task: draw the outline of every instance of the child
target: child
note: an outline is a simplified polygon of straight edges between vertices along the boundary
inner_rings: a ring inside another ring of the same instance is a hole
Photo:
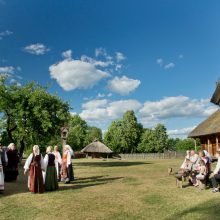
[[[208,171],[207,170],[206,164],[205,164],[204,160],[201,159],[199,162],[199,169],[198,167],[199,171],[199,173],[200,174],[196,175],[196,184],[195,182],[194,186],[199,186],[199,182],[202,180],[204,180],[206,176]]]

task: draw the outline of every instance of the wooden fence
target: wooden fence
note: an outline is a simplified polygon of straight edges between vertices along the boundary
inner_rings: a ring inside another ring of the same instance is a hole
[[[180,158],[184,158],[185,156],[185,152],[167,152],[163,153],[142,153],[126,154],[119,154],[122,159],[169,159]]]

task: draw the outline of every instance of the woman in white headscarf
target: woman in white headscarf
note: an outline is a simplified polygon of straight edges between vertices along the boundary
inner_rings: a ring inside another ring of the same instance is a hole
[[[64,150],[62,160],[61,177],[61,181],[64,181],[65,183],[69,183],[74,180],[73,167],[72,163],[71,158],[73,155],[73,151],[69,145],[66,145],[64,148]]]
[[[60,177],[60,173],[62,162],[61,154],[60,154],[58,146],[56,145],[54,148],[53,154],[55,155],[55,165],[57,173],[57,179],[59,182],[61,178]]]
[[[45,169],[43,157],[40,153],[39,147],[38,145],[34,145],[33,148],[33,153],[31,153],[26,161],[24,168],[24,176],[29,170],[28,186],[29,190],[33,193],[43,193],[44,191],[44,183],[43,178],[42,171],[46,170]]]

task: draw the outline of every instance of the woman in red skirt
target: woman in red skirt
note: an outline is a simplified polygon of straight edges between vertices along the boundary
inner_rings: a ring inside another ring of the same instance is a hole
[[[44,191],[44,184],[42,172],[44,169],[44,161],[42,155],[40,154],[39,147],[38,145],[34,145],[33,149],[33,153],[31,154],[30,155],[26,161],[24,168],[25,169],[24,173],[26,176],[27,171],[29,171],[28,186],[29,190],[33,193],[43,193]]]

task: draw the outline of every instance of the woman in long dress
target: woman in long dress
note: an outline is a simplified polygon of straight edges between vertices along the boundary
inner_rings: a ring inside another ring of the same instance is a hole
[[[58,146],[55,146],[54,149],[53,153],[55,156],[55,165],[57,173],[57,178],[58,182],[59,182],[61,178],[60,174],[62,162],[61,154],[60,154]]]
[[[53,191],[58,189],[57,173],[55,165],[55,156],[52,152],[52,148],[53,147],[49,146],[46,151],[47,155],[46,153],[44,160],[45,168],[45,190],[48,191]]]
[[[39,147],[38,145],[34,145],[33,148],[33,153],[31,153],[26,161],[24,168],[24,176],[29,170],[28,186],[29,190],[33,193],[43,193],[44,191],[44,184],[42,172],[45,168],[44,167],[44,162],[43,157],[40,153]]]
[[[19,155],[15,145],[14,143],[10,143],[8,147],[7,153],[8,163],[5,169],[5,181],[8,182],[14,181],[17,180],[18,172]]]
[[[73,153],[73,151],[69,145],[66,145],[64,148],[64,150],[62,160],[61,178],[61,181],[64,181],[65,183],[69,183],[74,180],[73,170],[71,158]]]
[[[1,194],[4,190],[4,179],[3,166],[1,156],[0,159],[0,192]]]

